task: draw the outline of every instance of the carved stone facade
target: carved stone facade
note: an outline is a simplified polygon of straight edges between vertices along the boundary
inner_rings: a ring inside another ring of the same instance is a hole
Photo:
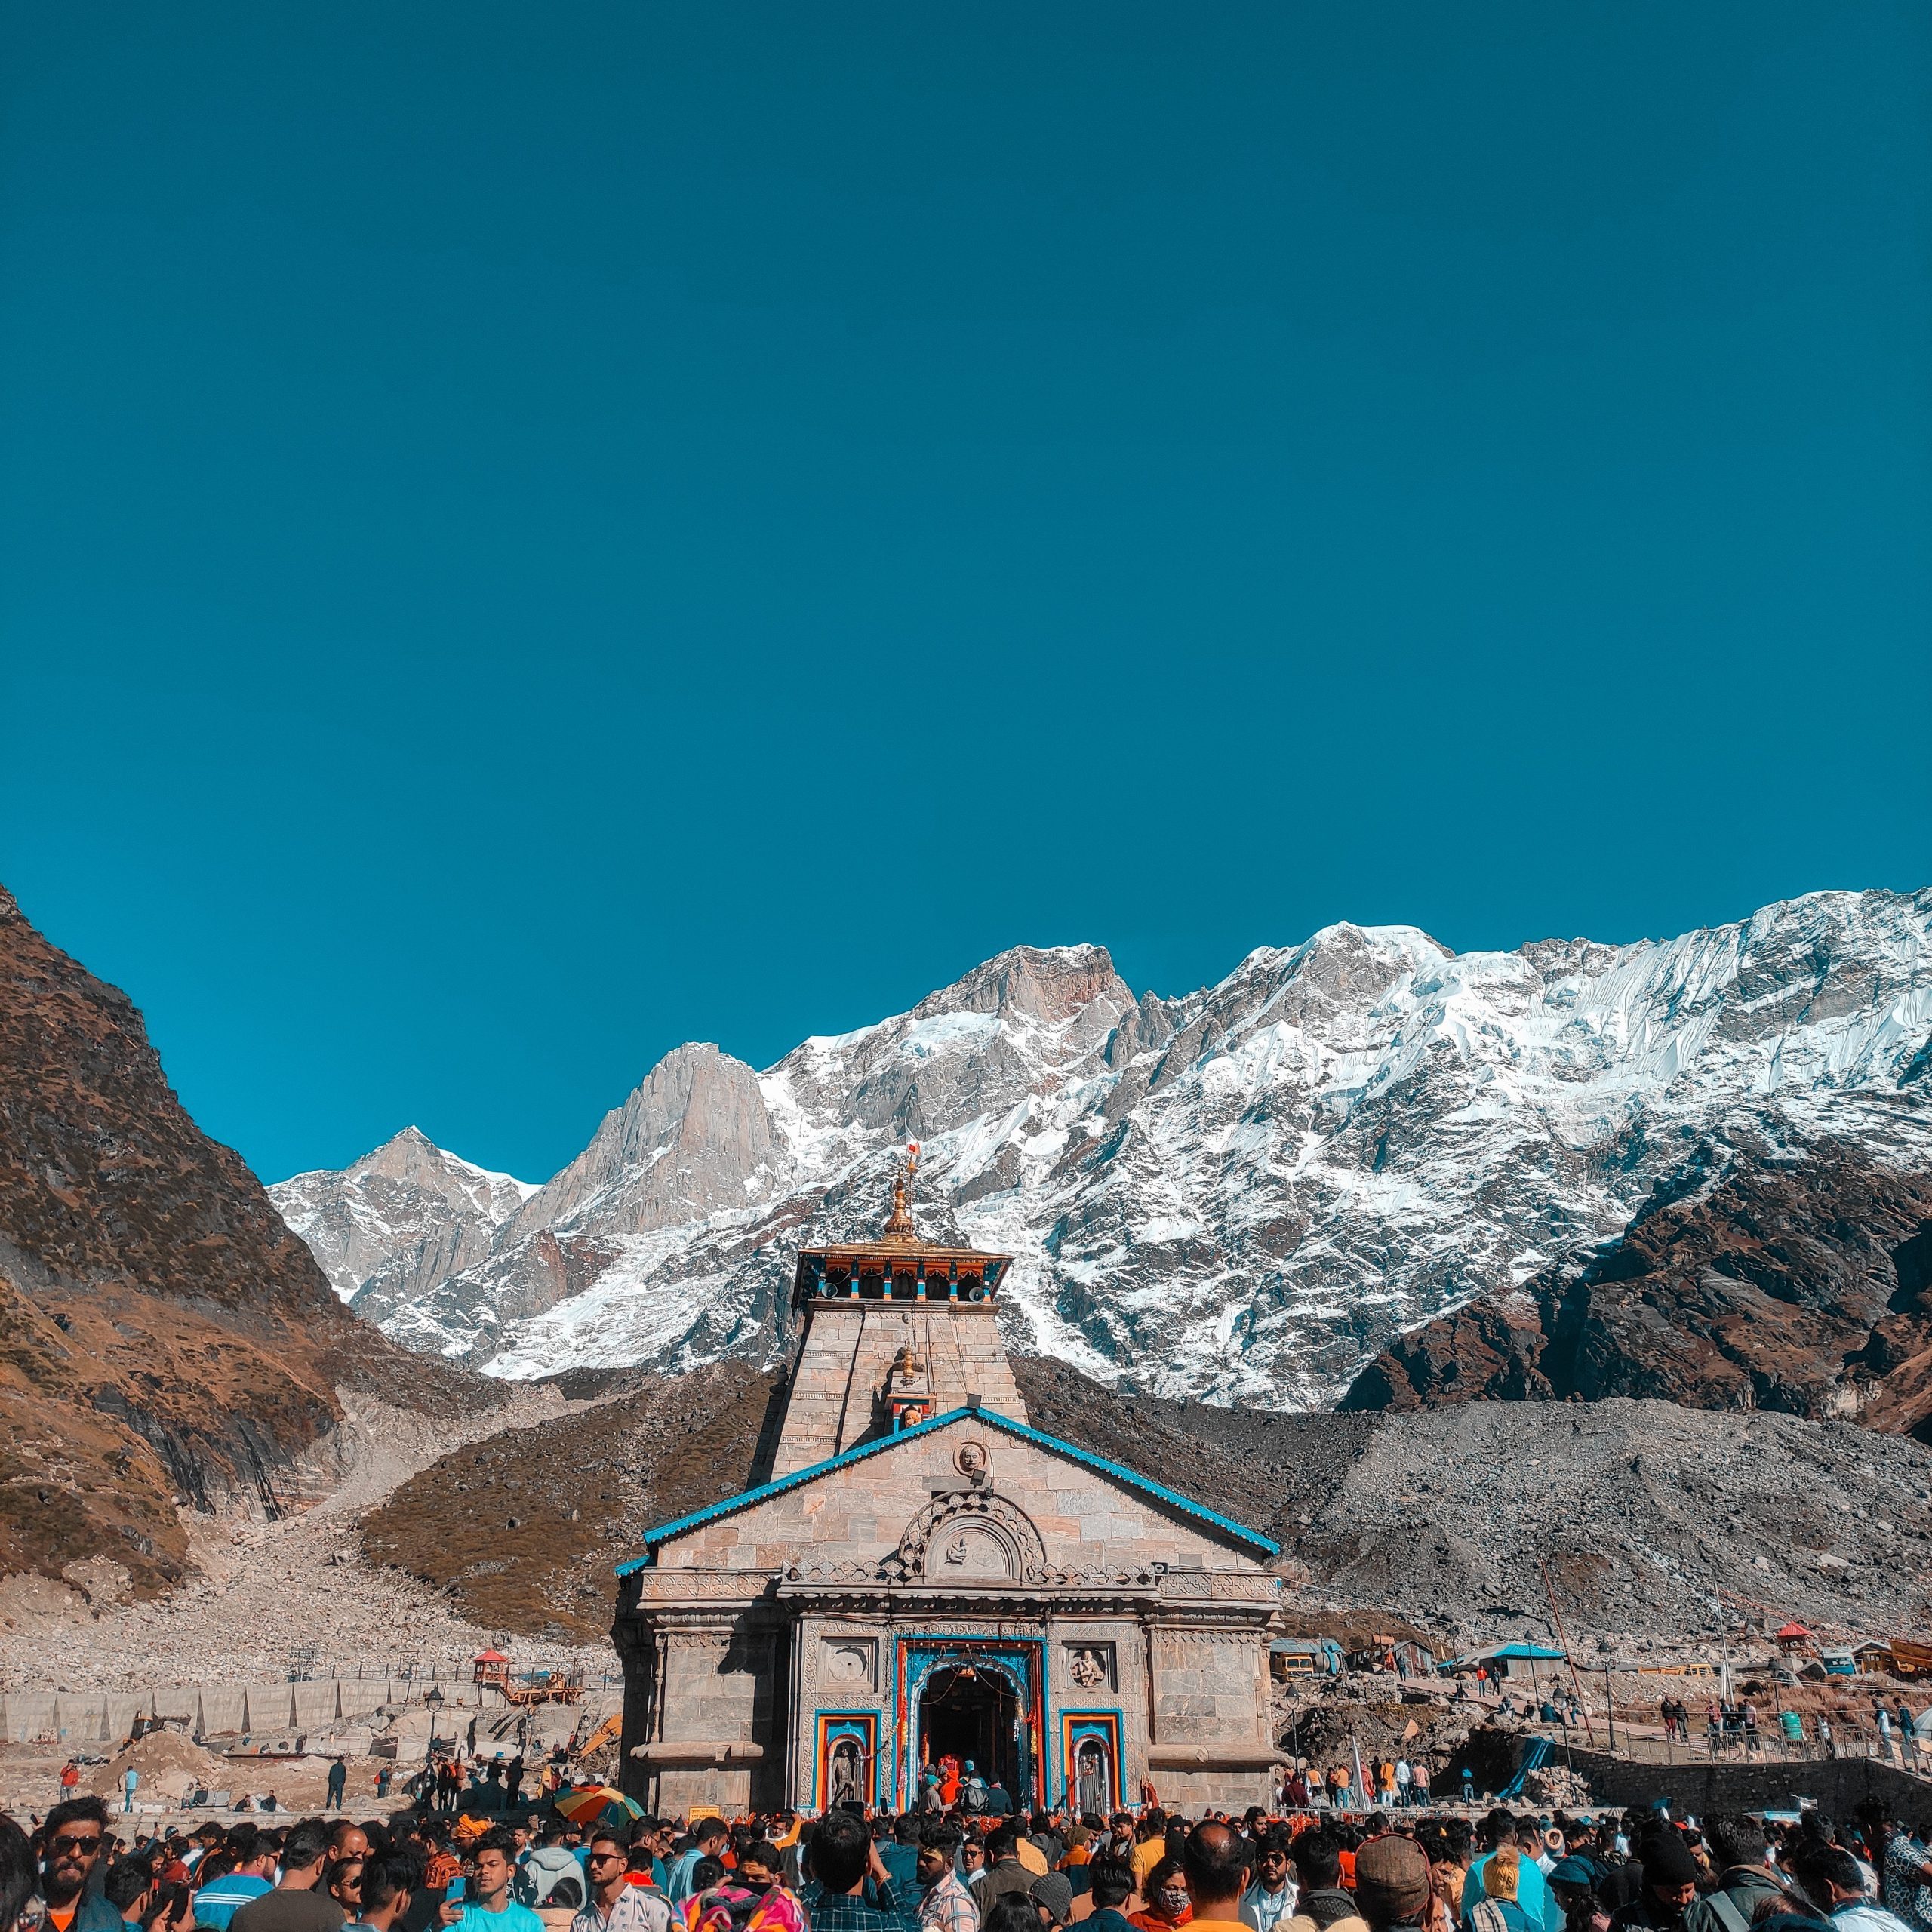
[[[898,1809],[915,1803],[922,1781],[972,1760],[1021,1804],[1055,1799],[1137,1802],[1145,1785],[1189,1807],[1268,1801],[1276,1755],[1268,1727],[1266,1650],[1279,1599],[1269,1541],[1120,1467],[1039,1434],[975,1394],[928,1417],[966,1353],[946,1327],[971,1324],[974,1353],[998,1340],[991,1303],[1003,1258],[925,1247],[904,1236],[891,1244],[805,1256],[800,1264],[804,1367],[829,1309],[848,1380],[868,1351],[845,1347],[875,1307],[882,1338],[901,1332],[891,1295],[912,1281],[920,1339],[878,1348],[875,1386],[857,1392],[870,1429],[853,1427],[854,1389],[808,1387],[796,1420],[789,1405],[771,1482],[649,1534],[645,1554],[621,1567],[616,1635],[626,1673],[623,1785],[663,1814],[698,1804],[817,1810],[844,1795]],[[987,1383],[1011,1381],[1002,1353]]]

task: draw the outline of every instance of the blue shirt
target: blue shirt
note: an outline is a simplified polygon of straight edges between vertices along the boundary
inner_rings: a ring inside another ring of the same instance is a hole
[[[235,1912],[244,1904],[275,1889],[270,1881],[258,1875],[235,1874],[214,1881],[193,1895],[192,1904],[197,1926],[216,1928],[216,1932],[226,1932]]]
[[[876,1847],[898,1897],[916,1899],[920,1894],[916,1872],[918,1852],[917,1846],[902,1844],[893,1840],[878,1843]],[[869,1885],[868,1897],[873,1888]]]
[[[1564,1932],[1565,1915],[1539,1866],[1527,1854],[1519,1859],[1517,1903],[1533,1926],[1540,1923],[1545,1932]],[[1465,1881],[1461,1901],[1462,1921],[1467,1926],[1475,1908],[1485,1898],[1482,1874],[1491,1854],[1486,1851],[1472,1862]]]
[[[675,1858],[669,1868],[667,1882],[663,1887],[673,1908],[681,1908],[692,1894],[692,1877],[696,1865],[705,1854],[694,1844]]]
[[[500,1912],[491,1912],[473,1903],[466,1905],[463,1915],[451,1932],[547,1932],[543,1921],[534,1909],[510,1900]]]

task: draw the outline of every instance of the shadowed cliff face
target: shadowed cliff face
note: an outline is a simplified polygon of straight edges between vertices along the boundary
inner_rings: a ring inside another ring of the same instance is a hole
[[[179,1509],[236,1506],[275,1515],[328,1478],[328,1440],[340,1418],[337,1383],[378,1388],[395,1401],[449,1401],[459,1379],[451,1370],[406,1355],[350,1316],[238,1156],[202,1134],[172,1092],[134,1004],[45,940],[0,889],[0,1573],[32,1568],[51,1575],[94,1555],[124,1564],[142,1590],[162,1586],[180,1575],[187,1546]]]
[[[1657,1397],[1694,1408],[1770,1409],[1810,1417],[1852,1417],[1881,1429],[1918,1433],[1932,1417],[1932,1172],[1898,1172],[1872,1163],[1854,1148],[1829,1143],[1798,1155],[1712,1146],[1654,1195],[1626,1231],[1582,1266],[1552,1266],[1512,1294],[1480,1300],[1398,1338],[1363,1372],[1341,1404],[1349,1411],[1423,1408],[1478,1400]]]

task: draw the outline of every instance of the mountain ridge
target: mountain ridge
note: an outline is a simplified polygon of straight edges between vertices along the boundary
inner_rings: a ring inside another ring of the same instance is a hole
[[[1651,1195],[1716,1142],[1788,1161],[1830,1145],[1882,1168],[1932,1171],[1932,891],[1807,894],[1725,926],[1620,947],[1585,939],[1534,940],[1510,952],[1454,953],[1418,928],[1335,923],[1291,948],[1257,947],[1217,984],[1174,999],[1133,992],[1103,947],[1011,948],[901,1013],[844,1035],[811,1036],[761,1072],[708,1045],[666,1055],[568,1166],[491,1233],[489,1253],[405,1294],[357,1299],[398,1340],[512,1377],[584,1364],[688,1367],[731,1353],[775,1364],[786,1353],[789,1257],[801,1240],[862,1232],[877,1220],[894,1146],[921,1141],[921,1226],[1017,1255],[1004,1316],[1009,1344],[1147,1392],[1294,1408],[1335,1401],[1398,1336],[1620,1238]]]

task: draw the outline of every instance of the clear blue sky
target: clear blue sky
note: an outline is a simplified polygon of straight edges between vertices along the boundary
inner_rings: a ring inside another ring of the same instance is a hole
[[[671,1044],[707,1038],[755,1062],[897,1009],[1013,942],[1103,941],[1134,986],[1178,992],[1334,919],[1416,923],[1457,947],[1672,933],[1808,889],[1931,880],[1932,14],[1918,4],[937,5],[8,4],[0,73],[0,874],[48,934],[140,1001],[184,1100],[266,1177],[349,1159],[409,1120],[469,1157],[543,1178]]]

